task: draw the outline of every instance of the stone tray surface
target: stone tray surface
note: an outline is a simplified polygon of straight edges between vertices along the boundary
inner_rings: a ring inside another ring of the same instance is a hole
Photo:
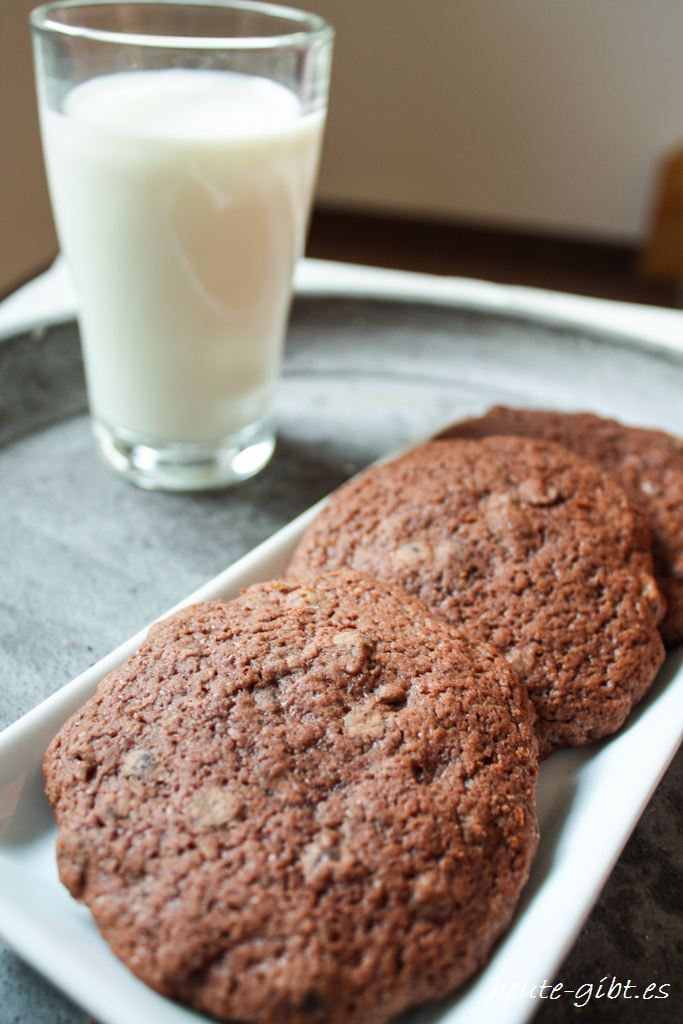
[[[139,491],[114,477],[97,459],[90,436],[77,331],[72,323],[8,340],[0,348],[0,593],[0,729],[9,724],[209,578],[215,575],[370,461],[429,434],[450,419],[478,412],[493,402],[588,409],[683,434],[683,358],[665,350],[647,350],[613,336],[443,306],[382,300],[319,297],[298,299],[294,305],[278,402],[279,444],[271,465],[258,477],[234,490],[202,495],[169,495]],[[569,998],[537,1004],[540,1023],[596,1019],[632,1022],[683,1020],[679,977],[683,937],[682,912],[683,758],[679,753],[648,807],[567,961],[556,975],[570,987],[613,975],[622,981],[671,983],[671,998],[649,1005],[617,999],[577,1009]],[[83,1024],[87,1016],[5,947],[0,947],[0,1024]]]

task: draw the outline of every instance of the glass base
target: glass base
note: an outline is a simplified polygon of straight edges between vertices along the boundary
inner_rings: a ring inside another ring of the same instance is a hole
[[[93,419],[93,431],[99,451],[107,465],[124,478],[141,488],[153,490],[184,491],[219,489],[241,482],[257,474],[269,462],[275,447],[275,437],[271,423],[264,420],[249,426],[236,434],[209,442],[179,442],[160,444],[136,437],[121,429],[113,429],[99,420]]]

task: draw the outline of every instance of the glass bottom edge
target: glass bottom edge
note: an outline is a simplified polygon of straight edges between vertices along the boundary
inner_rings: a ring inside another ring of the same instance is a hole
[[[138,487],[149,490],[176,491],[196,491],[221,489],[235,485],[250,478],[262,470],[270,460],[275,448],[275,435],[271,422],[264,420],[250,425],[237,433],[210,441],[161,443],[138,437],[125,430],[114,428],[94,417],[92,427],[98,450],[105,463],[117,474]]]

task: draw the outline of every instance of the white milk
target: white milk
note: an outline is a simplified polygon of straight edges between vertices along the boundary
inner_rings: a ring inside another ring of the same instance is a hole
[[[303,243],[323,127],[323,114],[301,115],[298,99],[289,90],[265,79],[227,72],[176,69],[124,73],[97,78],[74,89],[66,98],[64,113],[42,110],[42,126],[50,186],[60,238],[80,295],[82,330],[91,409],[109,427],[122,428],[154,442],[211,440],[229,434],[259,419],[268,411],[277,372],[292,272]]]

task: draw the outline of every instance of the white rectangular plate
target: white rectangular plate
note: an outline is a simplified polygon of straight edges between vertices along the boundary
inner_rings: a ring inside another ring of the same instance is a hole
[[[615,738],[590,748],[560,752],[543,763],[538,794],[541,844],[514,923],[487,966],[462,993],[441,1004],[416,1011],[404,1019],[423,1024],[476,1024],[495,1019],[498,1024],[518,1024],[531,1016],[539,1004],[522,993],[553,977],[647,802],[677,748],[683,720],[683,650],[669,657],[652,691]],[[57,878],[54,850],[56,834],[52,814],[43,792],[40,764],[44,748],[68,717],[91,695],[102,678],[136,649],[144,635],[142,631],[0,734],[0,934],[22,956],[104,1024],[194,1024],[206,1018],[160,997],[135,978],[111,953],[98,934],[88,911],[72,900]],[[297,541],[320,507],[315,506],[182,602],[235,597],[244,586],[281,574]]]

